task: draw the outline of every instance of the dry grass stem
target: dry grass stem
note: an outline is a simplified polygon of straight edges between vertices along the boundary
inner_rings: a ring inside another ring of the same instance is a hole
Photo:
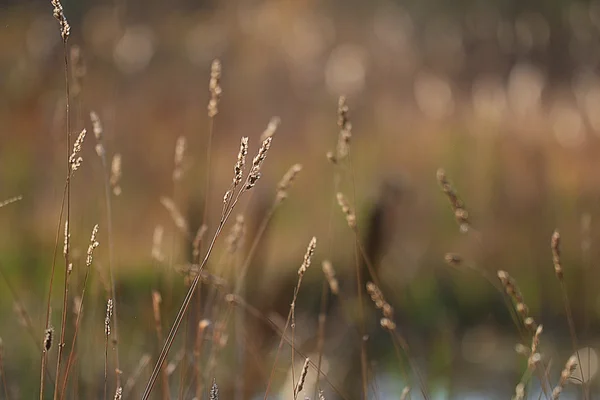
[[[260,172],[261,166],[265,159],[272,142],[272,137],[267,137],[262,143],[256,156],[254,157],[251,169],[247,178],[245,189],[246,190],[253,188],[260,177]]]
[[[338,192],[336,196],[338,203],[344,214],[348,225],[351,229],[356,230],[356,216],[354,212],[350,206],[348,201],[342,193]]]
[[[221,73],[221,64],[219,60],[215,59],[212,63],[209,84],[210,99],[208,105],[208,116],[213,119],[219,112],[218,108],[218,104],[222,93],[222,89],[220,85]]]
[[[516,310],[518,314],[521,318],[525,326],[530,332],[534,333],[538,327],[535,321],[529,314],[529,309],[525,302],[520,290],[515,280],[505,271],[499,269],[497,275],[506,293],[513,302]]]
[[[265,131],[261,134],[260,139],[261,142],[265,141],[268,138],[274,136],[282,120],[278,117],[272,117],[269,122]]]
[[[49,328],[45,330],[43,344],[43,349],[46,353],[47,352],[51,349],[53,343],[54,333],[54,329],[51,325]]]
[[[567,384],[577,365],[577,360],[575,356],[571,356],[567,361],[561,373],[558,384],[555,387],[552,392],[551,399],[554,400],[558,400],[564,388]]]
[[[219,400],[219,391],[218,386],[215,380],[213,380],[213,381],[209,396],[209,400]]]
[[[59,22],[60,27],[60,31],[63,43],[67,44],[66,43],[70,34],[70,26],[65,16],[63,8],[59,0],[51,0],[51,4],[53,7],[53,15],[55,19]]]
[[[463,201],[458,196],[456,191],[447,178],[444,170],[440,168],[437,171],[437,179],[443,192],[447,197],[450,203],[456,220],[462,233],[465,233],[469,231],[470,225],[469,214],[466,209]]]
[[[120,187],[120,182],[122,174],[122,166],[121,155],[118,153],[113,156],[111,163],[111,173],[109,181],[112,188],[113,194],[118,197],[122,192],[121,185]]]
[[[162,225],[157,225],[154,230],[153,235],[151,254],[152,258],[159,262],[162,262],[166,259],[162,250],[162,246],[164,234],[164,229]]]
[[[400,396],[400,400],[406,400],[409,398],[410,394],[410,389],[412,389],[408,386],[406,386],[402,391]]]
[[[322,263],[322,269],[328,283],[331,292],[335,295],[339,295],[339,284],[335,274],[335,270],[333,268],[332,263],[328,260],[324,260]]]
[[[285,174],[281,180],[278,184],[276,194],[276,198],[275,202],[278,204],[280,203],[288,197],[288,192],[294,181],[299,173],[302,169],[302,164],[294,164]]]
[[[69,161],[71,168],[71,174],[72,174],[79,169],[84,159],[78,155],[81,153],[83,144],[86,134],[86,129],[83,129],[78,136],[76,140],[73,145],[73,149],[71,154],[69,157]]]
[[[20,195],[1,201],[0,204],[0,208],[16,202],[22,200],[23,197]]]
[[[303,390],[305,382],[305,381],[308,371],[310,360],[306,357],[301,373],[300,378],[295,387],[294,392],[294,398],[296,399],[299,393]]]
[[[184,160],[187,143],[185,136],[179,136],[176,141],[174,161],[173,181],[179,181],[182,179],[184,172]]]
[[[237,187],[241,183],[243,176],[245,166],[246,162],[246,158],[248,151],[248,137],[242,137],[236,163],[234,167],[233,188]]]
[[[563,281],[563,271],[561,263],[560,240],[560,234],[558,230],[555,230],[551,238],[551,246],[553,263],[556,275],[559,280]]]
[[[189,228],[186,220],[183,215],[177,207],[173,199],[164,196],[160,198],[161,204],[166,208],[170,215],[176,227],[183,233],[188,237],[189,235]]]

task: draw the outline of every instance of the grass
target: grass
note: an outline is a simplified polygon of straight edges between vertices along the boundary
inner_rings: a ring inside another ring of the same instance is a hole
[[[77,139],[72,141],[71,88],[69,26],[60,1],[53,0],[54,15],[59,23],[64,52],[66,175],[58,221],[44,313],[42,330],[35,326],[19,294],[0,267],[3,278],[40,356],[39,400],[47,399],[51,390],[54,400],[77,398],[84,361],[95,358],[102,360],[98,382],[85,381],[94,397],[151,399],[219,398],[219,392],[237,380],[237,387],[229,392],[238,400],[260,392],[267,400],[281,381],[281,368],[291,371],[291,390],[285,395],[296,398],[378,398],[377,379],[369,349],[371,318],[377,308],[382,314],[378,327],[389,336],[388,347],[395,355],[403,386],[397,396],[407,400],[416,387],[424,399],[432,399],[431,382],[402,329],[387,295],[374,258],[365,244],[355,205],[357,201],[353,155],[361,150],[352,148],[352,125],[346,99],[340,96],[337,113],[339,133],[335,150],[326,153],[333,180],[328,232],[318,250],[316,237],[311,238],[303,258],[297,255],[299,267],[296,280],[284,303],[292,298],[284,322],[251,304],[248,277],[273,219],[288,197],[302,166],[296,163],[284,174],[252,237],[245,235],[246,220],[251,218],[253,196],[270,159],[271,145],[276,146],[278,118],[271,119],[252,160],[248,160],[251,140],[242,136],[228,191],[224,193],[221,210],[209,210],[211,192],[217,187],[211,181],[216,123],[221,96],[221,62],[213,61],[209,89],[206,159],[201,220],[197,227],[182,213],[187,138],[180,135],[176,141],[172,195],[159,198],[177,231],[169,247],[163,248],[164,227],[157,225],[151,251],[158,268],[166,268],[168,276],[179,281],[163,291],[164,282],[157,281],[139,310],[132,311],[120,287],[113,218],[113,199],[121,193],[121,155],[106,147],[100,115],[92,111],[90,118],[96,140],[95,149],[100,159],[107,232],[105,245],[98,240],[99,225],[95,225],[84,258],[72,249],[72,221],[79,217],[72,199],[75,172],[90,162],[81,156],[86,130],[82,128]],[[584,378],[575,321],[560,252],[560,235],[556,230],[549,246],[563,301],[574,354],[561,366],[560,377],[552,381],[549,360],[543,356],[544,330],[529,308],[515,278],[503,270],[497,272],[497,279],[456,253],[449,253],[445,260],[454,268],[477,272],[496,289],[506,303],[522,342],[517,350],[526,357],[526,367],[515,387],[514,399],[526,398],[535,378],[539,380],[543,398],[558,399],[567,385],[573,383],[576,370]],[[360,364],[360,372],[349,378],[360,384],[359,392],[344,384],[333,369],[324,370],[325,351],[335,346],[327,335],[328,323],[341,315],[352,340],[344,344],[354,363]],[[314,258],[324,259],[318,280],[316,340],[316,360],[298,337],[303,320],[299,316],[301,287]],[[485,234],[477,229],[465,204],[442,168],[436,176],[461,233],[472,237],[482,247]],[[151,313],[158,347],[124,340],[118,328],[125,318],[120,310],[125,309],[125,315]],[[354,271],[339,280],[331,262],[334,244],[342,235],[333,229],[333,221],[343,217],[351,234],[351,243],[343,243],[347,252],[352,254]],[[53,310],[57,256],[61,230],[63,234],[64,277],[60,310]],[[5,399],[12,398],[5,354],[11,351],[0,342],[0,381]],[[263,380],[253,380],[252,365],[272,365]],[[93,285],[96,274],[108,273],[104,292]],[[108,257],[100,266],[94,253],[98,246],[106,246]],[[0,202],[0,212],[10,212],[11,204],[21,199],[20,195]],[[582,399],[591,399],[590,382],[580,382]],[[71,301],[77,303],[72,329],[68,326]],[[176,249],[180,241],[191,248],[189,256]],[[285,345],[291,353],[284,367],[280,361]],[[168,292],[170,309],[164,310],[163,293]],[[84,354],[77,342],[84,342],[92,349]],[[222,245],[224,231],[231,225],[231,233]],[[61,317],[55,333],[53,312]],[[78,267],[83,267],[83,280],[76,279]],[[369,295],[375,306],[370,308],[363,296]],[[137,363],[121,363],[123,354]],[[340,307],[339,315],[332,312],[332,304]],[[276,344],[274,356],[265,350]],[[297,371],[295,360],[302,360],[302,367]],[[98,314],[94,304],[101,304],[103,311]],[[164,317],[176,311],[173,321]],[[232,214],[242,209],[233,223]],[[312,374],[315,378],[312,387],[308,382]],[[171,274],[178,269],[186,276]],[[245,239],[250,245],[246,250],[242,244]],[[56,368],[49,368],[53,356]],[[336,201],[343,214],[335,210]],[[43,304],[42,295],[34,299]],[[185,286],[183,294],[175,291]],[[220,215],[217,223],[211,216]]]

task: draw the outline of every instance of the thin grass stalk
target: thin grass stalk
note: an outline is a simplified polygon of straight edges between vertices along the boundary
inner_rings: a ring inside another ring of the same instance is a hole
[[[105,335],[104,346],[104,371],[103,388],[104,392],[103,399],[107,400],[108,390],[108,345],[109,339],[108,335]]]
[[[579,352],[579,348],[575,325],[567,289],[564,280],[564,276],[561,259],[560,236],[558,230],[555,230],[551,239],[551,247],[556,278],[559,280],[565,310],[574,354],[577,358],[577,364],[574,368],[579,368],[582,380],[581,384],[582,394],[584,399],[587,399],[586,394],[587,393],[583,367]]]
[[[311,259],[314,253],[316,245],[316,239],[314,236],[310,242],[304,257],[304,260],[298,272],[298,280],[296,288],[294,290],[294,294],[283,331],[282,337],[279,343],[275,358],[263,400],[267,399],[272,382],[279,355],[281,351],[283,344],[285,334],[293,316],[297,298],[305,272],[311,263]],[[292,336],[291,343],[292,350],[295,350],[293,334]],[[292,360],[292,366],[293,364],[293,358]],[[292,376],[293,374],[293,368],[292,370]]]
[[[4,348],[2,338],[0,338],[0,375],[3,387],[4,394],[6,400],[9,400],[8,387],[7,385],[5,372],[4,367]]]
[[[209,102],[208,117],[209,117],[208,126],[208,134],[206,150],[206,170],[205,181],[204,200],[201,226],[208,226],[209,208],[211,181],[212,149],[212,144],[214,133],[216,129],[216,125],[215,118],[218,113],[218,103],[221,93],[220,82],[220,64],[216,59],[211,66],[211,78],[209,82],[209,91],[211,95]],[[196,294],[196,320],[200,322],[202,315],[201,316],[202,309],[201,305],[202,299],[200,289]],[[202,250],[203,238],[200,238],[197,247],[196,252],[198,259],[194,259],[193,262],[199,262],[199,258]],[[197,392],[201,391],[202,383],[197,380]]]
[[[283,330],[279,326],[279,325],[269,318],[261,313],[260,311],[248,303],[240,297],[232,294],[226,295],[226,301],[241,307],[249,314],[261,322],[262,322],[268,326],[287,344],[291,346],[291,340],[285,335]],[[340,390],[329,378],[324,372],[322,375],[325,380],[330,386],[342,399],[347,400],[349,397]],[[306,354],[299,350],[295,349],[297,355],[303,358],[307,358]],[[316,369],[317,367],[316,363],[310,361],[311,366]]]
[[[208,364],[205,375],[207,382],[212,377],[214,381],[215,374],[215,370],[218,364],[218,358],[222,349],[223,349],[227,342],[228,338],[224,333],[227,328],[229,319],[232,313],[233,309],[230,305],[227,309],[224,316],[214,324],[213,330],[211,352],[208,360]]]
[[[581,253],[583,269],[582,277],[583,281],[581,282],[583,303],[583,341],[588,340],[590,327],[590,308],[589,295],[591,292],[590,282],[593,282],[593,278],[590,276],[591,264],[591,230],[592,218],[590,213],[584,213],[581,218]],[[591,350],[588,346],[587,354],[588,360],[587,370],[591,372]],[[585,388],[586,392],[585,397],[590,398],[590,385],[586,385]]]
[[[81,304],[79,312],[78,312],[75,324],[75,328],[70,350],[67,364],[62,386],[60,398],[62,400],[65,396],[69,373],[73,363],[75,354],[75,346],[79,330],[81,317],[83,313],[83,305],[85,297],[88,279],[92,268],[92,251],[98,246],[98,242],[96,242],[96,238],[98,227],[96,224],[92,232],[91,243],[88,249],[86,264],[86,270],[81,297]]]
[[[70,227],[71,195],[71,162],[70,158],[71,150],[71,129],[70,106],[69,62],[67,39],[69,34],[63,34],[64,73],[65,87],[65,107],[66,129],[66,165],[67,169],[66,186],[67,197],[66,208],[66,222]],[[68,298],[68,272],[70,260],[69,247],[69,235],[67,233],[65,259],[65,265],[63,297],[63,304],[60,333],[60,339],[58,345],[58,351],[56,367],[54,392],[53,399],[57,400],[61,367],[61,363],[64,346],[64,341],[66,325]],[[41,389],[40,399],[43,397],[43,389]],[[58,0],[55,1],[59,5]],[[63,20],[65,15],[62,15]]]
[[[162,366],[172,345],[180,325],[198,285],[202,271],[206,265],[211,254],[217,239],[222,231],[224,225],[238,201],[243,190],[238,193],[231,206],[223,215],[202,262],[199,268],[198,273],[192,282],[184,299],[162,349],[149,381],[143,393],[142,400],[147,400],[157,379],[158,372]]]
[[[354,226],[355,240],[354,246],[356,275],[359,307],[359,322],[361,325],[361,368],[363,383],[363,395],[365,400],[368,400],[368,389],[367,362],[368,362],[366,346],[366,338],[365,319],[363,297],[363,285],[359,259],[359,244],[358,227],[355,222]],[[355,176],[350,149],[348,147],[348,160],[350,171],[353,197],[352,201],[356,205],[356,189]],[[376,277],[375,271],[369,265],[369,271],[371,275]]]
[[[287,317],[275,357],[272,369],[267,383],[267,387],[265,391],[264,400],[267,400],[274,374],[279,355],[283,345],[285,334],[290,323],[292,312],[292,308],[294,307],[295,303],[302,280],[302,278],[300,278],[294,292],[292,303],[292,307],[291,307]],[[293,345],[293,340],[289,342],[292,349],[296,349]]]
[[[116,386],[121,388],[121,379],[119,349],[119,341],[118,318],[116,288],[116,284],[114,274],[115,261],[114,248],[113,217],[111,187],[108,162],[105,151],[103,150],[98,152],[102,165],[104,185],[104,197],[106,208],[108,248],[109,261],[108,266],[110,282],[110,292],[109,296],[113,301],[113,320],[112,331],[113,337],[112,341],[114,346],[115,358],[114,357],[115,367]],[[96,135],[100,145],[104,149],[102,133],[101,132]]]
[[[393,341],[395,344],[395,346],[400,346],[405,354],[409,363],[410,367],[413,371],[417,377],[420,387],[420,389],[425,399],[430,399],[430,398],[425,381],[419,371],[411,356],[409,347],[407,343],[401,335],[395,329],[391,332]]]
[[[17,293],[15,289],[2,268],[0,266],[0,276],[4,281],[10,293],[14,300],[16,306],[18,306],[20,311],[23,315],[23,320],[27,332],[33,341],[38,350],[42,352],[43,348],[40,344],[33,326],[31,318],[24,305]]]
[[[61,205],[55,238],[49,286],[46,308],[44,330],[45,331],[49,330],[50,322],[51,304],[52,292],[56,267],[56,259],[60,234],[65,206],[66,195],[68,186],[68,181],[65,181],[62,198]],[[47,352],[42,346],[41,353],[40,384],[39,400],[43,400],[44,387],[45,381],[45,375],[50,373],[46,370],[47,358]],[[51,376],[48,380],[52,381]]]
[[[204,341],[205,332],[210,323],[206,320],[203,320],[198,323],[194,352],[194,364],[196,379],[196,398],[201,399],[202,397],[202,383],[200,366],[202,354],[202,350]]]
[[[320,310],[318,318],[317,337],[317,352],[318,356],[317,361],[317,376],[315,386],[315,392],[319,391],[318,390],[319,382],[320,378],[322,361],[323,354],[325,341],[325,327],[327,316],[326,309],[327,311],[327,304],[328,284],[326,279],[324,279],[322,286],[321,298],[320,303]],[[317,396],[315,393],[314,400]]]
[[[133,389],[143,371],[149,363],[151,359],[150,354],[144,354],[140,359],[133,373],[127,380],[124,387],[123,392],[123,398],[129,398],[129,395]]]
[[[152,293],[152,301],[154,321],[156,334],[159,346],[163,341],[163,337],[160,304],[162,300],[161,296],[158,292],[154,291]],[[161,369],[162,385],[162,393],[163,399],[168,399],[170,391],[169,384],[169,379],[168,374],[164,365]]]

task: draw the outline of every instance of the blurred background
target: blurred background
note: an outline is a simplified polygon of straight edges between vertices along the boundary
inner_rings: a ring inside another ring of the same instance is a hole
[[[600,1],[545,1],[323,1],[305,0],[155,1],[121,0],[110,2],[64,0],[63,6],[72,31],[68,42],[72,132],[88,129],[81,170],[73,177],[71,223],[74,258],[85,253],[93,224],[101,225],[94,271],[90,280],[89,310],[79,342],[82,366],[77,381],[90,397],[101,385],[102,359],[84,358],[101,339],[108,257],[103,167],[95,152],[89,112],[94,110],[102,120],[107,156],[122,155],[121,194],[112,197],[115,262],[121,335],[121,368],[128,377],[144,353],[156,356],[158,345],[153,330],[151,290],[162,291],[164,330],[169,327],[187,287],[173,267],[189,260],[188,247],[159,198],[172,197],[194,231],[200,226],[206,188],[208,132],[208,83],[212,59],[222,60],[222,92],[211,149],[208,233],[213,234],[220,216],[223,193],[228,189],[241,135],[250,137],[250,156],[257,151],[260,136],[273,115],[282,118],[259,183],[237,210],[246,216],[245,253],[274,198],[277,182],[293,163],[304,167],[286,202],[276,212],[253,260],[246,285],[249,302],[268,315],[286,316],[304,251],[312,235],[319,239],[313,270],[307,274],[297,312],[307,322],[297,332],[309,346],[315,333],[323,283],[320,262],[329,258],[349,292],[355,267],[354,238],[335,202],[334,168],[324,155],[337,146],[337,97],[346,95],[352,123],[351,166],[343,173],[339,186],[356,209],[361,239],[368,246],[388,301],[395,307],[398,325],[439,398],[507,398],[520,378],[527,360],[513,352],[519,337],[500,293],[475,273],[446,266],[443,254],[458,251],[467,262],[494,275],[498,269],[507,270],[519,283],[532,314],[544,327],[544,353],[555,379],[572,349],[562,299],[553,270],[550,237],[555,228],[561,229],[565,279],[581,346],[597,346],[600,306],[596,265],[600,190]],[[12,310],[19,304],[27,309],[41,341],[47,292],[65,176],[66,143],[63,45],[49,0],[0,1],[0,200],[22,195],[22,201],[0,208],[0,267],[6,275],[0,285],[0,334],[4,343],[4,364],[12,398],[30,398],[37,393],[39,353]],[[404,386],[387,335],[371,347],[380,392],[397,395]],[[447,200],[436,183],[437,168],[442,166],[469,210],[473,228],[468,234],[460,233]],[[175,143],[181,135],[187,139],[182,180],[173,182]],[[163,225],[166,263],[151,258],[155,226]],[[236,277],[218,262],[221,243],[207,270],[228,280]],[[57,278],[52,320],[59,327],[62,275]],[[270,371],[276,335],[262,344],[266,373]],[[83,266],[75,271],[74,294],[82,288]],[[383,335],[372,311],[370,334]],[[233,379],[224,371],[215,372],[224,381]],[[330,312],[336,314],[336,300],[330,297]],[[338,350],[332,345],[332,366]]]

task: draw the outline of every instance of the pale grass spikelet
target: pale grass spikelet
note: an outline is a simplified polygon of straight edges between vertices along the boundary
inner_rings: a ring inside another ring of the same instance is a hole
[[[160,293],[157,291],[153,290],[152,293],[152,303],[153,315],[155,323],[157,327],[160,327],[161,322],[161,318],[160,305],[162,301],[162,297]]]
[[[209,400],[219,400],[219,393],[218,384],[217,386],[216,380],[213,380],[209,396]]]
[[[53,343],[54,333],[54,328],[51,326],[45,330],[44,336],[43,347],[43,348],[45,352],[49,351],[51,348]]]
[[[187,142],[185,136],[179,136],[176,141],[174,161],[173,180],[178,182],[183,176],[184,171],[183,164]]]
[[[327,280],[329,287],[331,291],[334,295],[339,295],[339,284],[334,271],[332,264],[329,260],[324,260],[322,263],[322,269],[325,276]]]
[[[176,227],[181,230],[184,234],[188,235],[189,231],[187,222],[177,207],[174,201],[170,198],[162,196],[160,199],[161,204],[166,208],[170,215]]]
[[[274,136],[282,120],[278,117],[272,117],[269,122],[266,129],[264,131],[261,135],[260,137],[260,141],[262,142],[268,138]]]
[[[92,231],[91,237],[86,256],[86,267],[90,267],[92,265],[93,259],[93,254],[94,250],[98,247],[99,243],[97,240],[97,235],[99,227],[96,223]]]
[[[567,361],[563,370],[562,370],[560,378],[558,383],[552,392],[551,397],[552,400],[558,400],[564,388],[568,382],[577,366],[577,358],[574,354]]]
[[[457,267],[461,265],[463,260],[462,259],[461,255],[456,253],[446,253],[444,257],[445,262],[449,265],[453,267]]]
[[[513,400],[524,400],[525,398],[525,386],[522,382],[518,384],[517,384],[515,388],[515,395],[513,398]]]
[[[234,167],[233,188],[237,187],[242,180],[244,170],[246,162],[246,158],[248,151],[248,137],[242,137],[241,139],[239,153],[238,151],[237,161]]]
[[[389,322],[393,322],[393,309],[390,304],[386,302],[382,292],[378,286],[372,282],[367,282],[366,286],[367,292],[376,306],[376,308],[382,310],[383,317],[391,321]],[[382,319],[382,326],[384,321]]]
[[[105,153],[104,147],[102,142],[103,136],[103,128],[99,117],[96,112],[92,111],[90,113],[90,120],[92,124],[93,133],[94,133],[97,143],[95,147],[96,152],[99,157],[103,157]]]
[[[222,89],[220,85],[221,73],[221,64],[219,60],[215,59],[211,65],[211,72],[210,76],[209,85],[210,99],[208,105],[208,116],[211,118],[215,117],[218,113],[218,105],[220,98],[222,94]]]
[[[296,398],[301,391],[303,390],[310,362],[310,358],[306,358],[302,369],[299,381],[298,381],[294,390],[294,397]]]
[[[192,244],[193,250],[193,256],[194,260],[198,260],[200,256],[200,245],[202,241],[204,236],[208,230],[208,226],[206,224],[202,224],[198,229],[196,233]]]
[[[531,332],[535,332],[537,328],[535,321],[529,316],[529,310],[519,289],[514,279],[505,271],[500,270],[496,273],[507,295],[512,299],[515,304],[515,309],[522,318],[525,325]]]
[[[71,169],[71,174],[78,170],[82,163],[84,159],[78,154],[81,152],[83,143],[86,135],[86,129],[83,129],[78,136],[73,146],[73,150],[69,158],[69,162]]]
[[[257,154],[254,158],[250,172],[247,178],[246,184],[244,189],[246,190],[250,189],[255,186],[261,175],[260,172],[261,166],[265,159],[272,142],[272,137],[267,137],[262,143]]]
[[[342,193],[338,192],[336,196],[338,203],[342,210],[345,216],[348,226],[352,229],[356,229],[356,216],[354,212],[351,208],[346,198]]]
[[[393,331],[396,329],[396,325],[394,321],[389,318],[383,317],[382,319],[381,317],[380,323],[381,327],[389,331]]]
[[[116,390],[114,398],[114,400],[122,400],[123,388],[119,386]]]
[[[400,400],[405,400],[409,398],[409,396],[411,388],[408,386],[406,386],[402,391],[400,396]]]
[[[282,178],[277,187],[276,198],[276,203],[280,203],[288,197],[288,192],[294,181],[299,173],[302,169],[302,164],[294,164],[285,174]]]
[[[8,205],[18,201],[22,200],[23,197],[20,195],[7,199],[2,201],[0,201],[0,208],[1,208]]]
[[[81,296],[75,296],[73,299],[73,313],[76,317],[77,316],[82,312],[82,309],[83,305]]]
[[[151,254],[152,258],[159,262],[163,262],[165,258],[162,252],[162,245],[164,233],[164,229],[162,225],[157,225],[154,230],[153,235]]]
[[[69,55],[70,60],[71,74],[72,81],[71,88],[71,94],[75,99],[80,95],[82,87],[82,81],[85,76],[87,72],[86,66],[82,52],[81,47],[77,45],[71,45]]]
[[[223,204],[226,206],[229,202],[231,199],[233,194],[233,190],[230,189],[226,191],[223,197]]]
[[[66,43],[70,34],[70,26],[64,14],[64,11],[62,5],[59,0],[51,0],[51,4],[53,7],[53,15],[55,19],[59,22],[61,35],[64,44]]]
[[[112,299],[108,299],[107,303],[105,319],[105,334],[107,337],[111,334],[111,330],[110,323],[112,317],[113,311],[113,301]]]
[[[316,245],[317,241],[316,237],[313,237],[309,243],[306,252],[304,256],[303,262],[301,266],[298,271],[299,276],[303,276],[304,274],[307,270],[311,263],[312,257],[316,248]]]
[[[244,216],[240,214],[241,215],[237,215],[235,223],[226,239],[227,250],[229,254],[234,254],[240,247],[243,240],[245,229],[245,221]]]
[[[122,173],[122,165],[121,154],[117,153],[112,157],[111,168],[110,185],[111,185],[113,192],[115,196],[119,196],[122,191],[120,184]]]
[[[324,394],[322,390],[319,390],[318,396],[318,400],[326,400]]]
[[[558,230],[555,230],[551,238],[551,246],[553,262],[555,273],[558,279],[562,281],[563,277],[563,271],[561,262],[560,241],[560,234]]]
[[[63,255],[66,257],[69,251],[70,237],[70,235],[68,221],[69,220],[65,221],[63,249]]]
[[[450,202],[456,220],[459,225],[460,232],[464,233],[468,232],[470,225],[469,215],[462,200],[458,196],[454,188],[449,181],[444,170],[440,168],[437,171],[436,176],[439,184],[443,192]]]
[[[27,313],[25,309],[20,303],[14,301],[13,305],[13,309],[15,313],[17,316],[17,320],[20,326],[27,328],[29,325],[29,318]]]
[[[338,126],[340,130],[337,147],[337,153],[335,157],[335,161],[338,162],[344,159],[348,156],[349,152],[349,148],[351,137],[352,124],[349,119],[349,108],[346,103],[346,99],[344,96],[340,96],[338,102]]]

